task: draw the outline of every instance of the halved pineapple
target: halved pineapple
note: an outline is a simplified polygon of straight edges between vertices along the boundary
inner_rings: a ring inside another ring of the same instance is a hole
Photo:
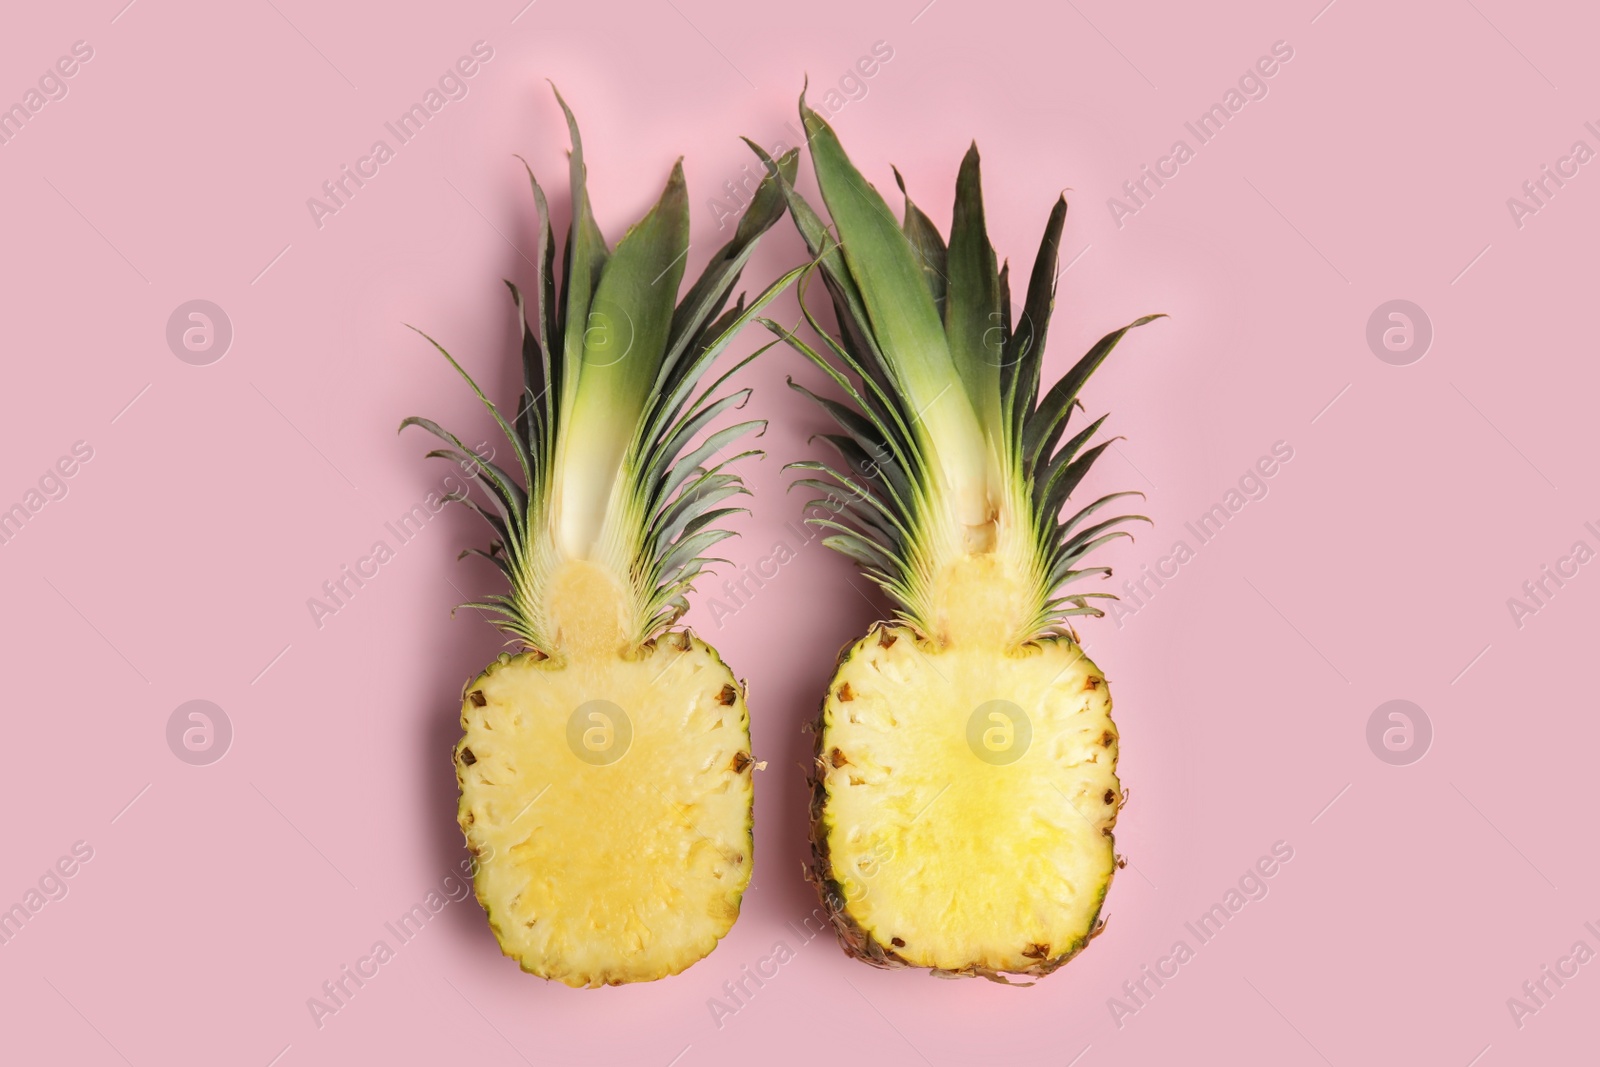
[[[487,557],[505,574],[510,590],[474,604],[526,650],[502,656],[465,687],[455,760],[460,788],[459,822],[477,859],[476,889],[503,951],[529,972],[579,987],[643,981],[677,973],[709,953],[734,922],[751,872],[752,762],[744,690],[710,646],[675,625],[711,545],[732,534],[718,522],[741,509],[717,506],[747,490],[728,465],[753,453],[724,451],[759,420],[712,430],[718,416],[745,403],[749,389],[718,395],[728,375],[702,386],[707,370],[744,323],[796,276],[781,278],[750,305],[723,310],[758,238],[782,214],[782,197],[771,177],[760,185],[736,232],[678,303],[688,244],[688,206],[681,165],[674,168],[660,201],[611,251],[588,204],[578,126],[563,101],[570,132],[573,215],[559,288],[550,215],[538,182],[531,183],[541,218],[538,283],[530,320],[518,290],[510,286],[522,319],[524,384],[513,427],[451,358],[511,442],[520,478],[469,451],[459,438],[426,419],[409,418],[448,445],[428,454],[460,464],[484,499],[463,498],[495,531]],[[773,167],[792,178],[797,158],[791,153]]]
[[[1109,441],[1084,449],[1104,420],[1093,421],[1061,444],[1080,386],[1133,324],[1107,336],[1041,397],[1044,338],[1053,302],[1065,200],[1056,203],[1035,265],[1021,319],[1013,325],[1007,268],[999,267],[986,233],[975,146],[962,161],[949,243],[908,198],[903,225],[852,165],[830,127],[801,100],[801,112],[818,180],[838,237],[785,180],[783,194],[834,301],[839,337],[806,316],[830,352],[826,356],[777,323],[766,324],[829,375],[844,400],[815,397],[843,432],[824,435],[843,462],[800,461],[801,483],[828,494],[806,508],[830,546],[856,559],[895,604],[897,620],[880,624],[843,654],[817,722],[812,805],[813,873],[847,951],[878,966],[915,966],[956,975],[1045,975],[1073,956],[1099,929],[1099,912],[1117,863],[1111,833],[1124,795],[1115,772],[1118,744],[1105,677],[1080,649],[1068,617],[1102,613],[1089,600],[1109,594],[1063,592],[1063,585],[1110,570],[1078,564],[1137,515],[1089,522],[1095,511],[1128,493],[1106,495],[1061,521],[1060,511]]]
[[[734,923],[751,871],[752,762],[743,690],[709,644],[679,630],[650,643],[630,659],[561,663],[533,652],[504,656],[468,685],[462,708],[463,737],[457,749],[461,825],[480,857],[477,891],[503,949],[539,974],[575,985],[618,984],[676,973],[707,954]]]
[[[825,702],[816,783],[823,811],[814,840],[819,860],[837,887],[834,902],[854,947],[867,954],[875,943],[910,965],[951,971],[1037,973],[1077,952],[1091,936],[1115,863],[1111,833],[1122,794],[1115,772],[1117,740],[1106,683],[1097,668],[1069,641],[1047,640],[1009,651],[986,646],[935,649],[910,627],[881,624],[847,651]]]

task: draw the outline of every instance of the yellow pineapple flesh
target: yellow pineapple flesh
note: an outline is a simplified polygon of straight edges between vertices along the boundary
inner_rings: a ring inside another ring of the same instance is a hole
[[[461,793],[459,821],[477,861],[476,891],[505,954],[517,959],[525,970],[575,986],[598,986],[674,975],[709,953],[734,922],[751,873],[752,762],[744,690],[712,648],[686,630],[673,630],[631,655],[603,652],[557,659],[530,653],[503,656],[466,687],[461,712],[463,735],[455,754]]]
[[[813,833],[816,859],[835,918],[865,957],[959,974],[1046,974],[1080,950],[1092,935],[1116,863],[1112,833],[1122,796],[1116,770],[1118,737],[1105,676],[1072,639],[1051,638],[1008,649],[983,635],[1002,632],[981,611],[992,590],[979,585],[977,611],[960,613],[970,623],[933,641],[904,625],[881,624],[845,651],[822,707],[814,785],[819,811]]]

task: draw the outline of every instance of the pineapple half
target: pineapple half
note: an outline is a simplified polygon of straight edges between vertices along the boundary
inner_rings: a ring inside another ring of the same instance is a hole
[[[1062,588],[1110,569],[1082,565],[1085,556],[1140,516],[1094,517],[1124,493],[1110,493],[1061,521],[1059,513],[1109,441],[1085,448],[1105,419],[1090,422],[1062,443],[1081,386],[1128,330],[1159,316],[1145,317],[1108,335],[1041,397],[1040,380],[1066,203],[1060,199],[1050,216],[1019,321],[1013,324],[1007,279],[986,234],[975,145],[960,166],[949,244],[908,198],[902,225],[850,162],[833,131],[802,99],[800,107],[819,186],[838,238],[785,180],[781,191],[831,295],[841,334],[834,338],[806,313],[830,356],[768,319],[765,324],[832,377],[845,402],[814,396],[843,432],[824,435],[843,463],[800,462],[800,483],[827,494],[806,508],[831,547],[855,559],[893,601],[897,615],[843,651],[817,723],[812,798],[813,875],[847,952],[873,965],[925,967],[940,975],[1041,976],[1064,964],[1099,931],[1101,904],[1118,863],[1111,834],[1124,796],[1115,771],[1119,743],[1106,678],[1079,646],[1068,617],[1103,614],[1090,599],[1110,595]]]
[[[503,655],[464,687],[455,763],[460,792],[459,823],[478,862],[474,887],[502,949],[531,974],[586,987],[650,980],[680,972],[709,953],[736,920],[752,865],[752,761],[744,688],[707,643],[675,625],[711,545],[732,534],[718,523],[741,508],[718,506],[747,490],[729,465],[754,452],[725,452],[741,436],[764,425],[754,420],[710,430],[718,416],[744,405],[750,390],[719,393],[732,370],[703,386],[708,369],[740,328],[795,276],[783,277],[746,308],[743,297],[723,311],[758,238],[783,214],[783,196],[771,176],[760,185],[735,234],[678,302],[689,238],[688,204],[681,164],[675,166],[659,202],[609,250],[590,209],[578,127],[563,101],[570,132],[572,217],[558,289],[550,213],[542,190],[529,174],[539,215],[538,284],[530,311],[508,281],[522,324],[523,393],[511,426],[449,353],[433,342],[476,393],[513,446],[515,474],[470,452],[458,437],[425,418],[406,418],[447,445],[427,454],[460,464],[485,498],[461,498],[494,529],[486,557],[503,572],[510,589],[473,605],[523,648]],[[797,158],[791,153],[774,167],[792,178]]]

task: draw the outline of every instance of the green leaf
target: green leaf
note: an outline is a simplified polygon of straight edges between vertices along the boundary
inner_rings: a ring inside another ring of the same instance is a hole
[[[746,388],[727,395],[706,406],[694,415],[678,424],[659,446],[659,453],[666,456],[678,456],[694,437],[719,415],[727,410],[741,408],[748,400],[752,390]],[[703,444],[676,462],[679,467],[687,460],[691,468],[703,464],[705,444]],[[765,428],[766,420],[753,420],[738,424],[741,434],[752,428]],[[707,440],[716,439],[723,440],[727,429],[710,435]]]
[[[674,463],[648,494],[648,527],[653,528],[663,521],[663,516],[678,504],[683,497],[699,490],[720,479],[726,478],[743,487],[742,479],[728,469],[744,459],[753,457],[762,458],[766,454],[758,449],[748,449],[729,456],[712,465],[707,465],[702,461],[714,454],[721,457],[720,449],[706,450],[701,463],[692,462],[689,456]],[[759,420],[754,420],[719,432],[728,434],[723,446],[752,429],[760,429],[764,424]],[[681,488],[677,496],[672,495]]]
[[[686,491],[653,523],[649,533],[656,543],[657,552],[663,552],[668,544],[689,526],[708,515],[717,516],[741,509],[713,510],[713,505],[734,496],[751,494],[735,475],[726,475],[727,481],[696,491]]]
[[[713,545],[723,540],[736,535],[735,531],[724,529],[710,529],[680,538],[662,558],[655,569],[658,574],[664,577],[669,577],[696,558],[704,551]]]
[[[1076,562],[1098,547],[1120,537],[1127,537],[1132,539],[1132,535],[1126,531],[1116,531],[1090,541],[1068,553],[1064,554],[1062,558],[1063,562]]]
[[[542,391],[540,407],[542,411],[543,435],[539,444],[530,443],[530,451],[547,458],[552,455],[562,389],[560,373],[562,363],[551,343],[560,339],[560,309],[556,294],[555,253],[552,218],[545,195],[527,163],[523,160],[534,198],[539,221],[537,244],[538,277],[533,334],[536,342],[542,370]],[[525,313],[522,328],[527,329]]]
[[[893,455],[906,457],[903,466],[917,474],[919,483],[927,470],[925,459],[892,393],[867,372],[864,367],[811,317],[801,293],[800,303],[808,322],[847,369],[855,374],[862,384],[859,390],[848,377],[791,331],[770,319],[761,320],[763,324],[825,373],[872,423]]]
[[[932,296],[922,278],[922,269],[914,251],[880,195],[850,162],[831,127],[801,100],[801,111],[821,192],[838,233],[842,254],[858,287],[872,329],[914,411],[934,402],[955,377],[955,369]]]
[[[856,560],[860,563],[885,575],[890,575],[900,572],[904,569],[895,556],[886,551],[883,547],[862,536],[856,531],[828,520],[806,519],[808,524],[821,528],[832,529],[839,532],[823,538],[823,544]]]
[[[665,351],[689,238],[688,204],[681,163],[675,165],[657,205],[625,235],[606,266],[592,300],[579,384],[567,413],[557,492],[558,536],[562,549],[575,558],[585,558],[601,530],[613,486],[640,424]]]
[[[458,560],[473,556],[483,558],[493,564],[509,580],[515,581],[515,576],[510,563],[504,556],[497,553],[484,551],[480,549],[468,547],[458,554]]]
[[[1004,369],[1004,351],[1009,345],[1009,340],[1013,329],[1010,284],[1009,259],[1002,261],[998,277],[1000,306],[1000,318],[1001,332],[1004,339],[999,356]]]
[[[1098,543],[1097,538],[1125,522],[1142,521],[1151,525],[1154,521],[1145,516],[1131,515],[1124,515],[1107,520],[1085,529],[1073,539],[1062,546],[1063,555],[1075,555],[1082,552],[1087,544]]]
[[[429,335],[413,327],[409,327],[422,336],[445,358],[472,390],[490,414],[512,446],[517,456],[523,477],[523,486],[533,487],[532,462],[525,442],[504,419],[495,405],[451,354]],[[453,440],[428,420],[414,419],[415,424],[426,426],[447,440]],[[508,476],[505,481],[509,489],[516,489],[520,495],[521,490]],[[472,451],[454,441],[465,452]],[[401,428],[408,424],[409,420],[402,422]]]
[[[789,386],[811,399],[826,411],[846,432],[853,449],[846,453],[833,434],[820,435],[841,450],[857,473],[857,477],[870,479],[882,474],[888,491],[886,495],[904,508],[913,501],[910,483],[889,442],[885,440],[875,421],[846,405],[818,395],[791,380]]]
[[[943,238],[929,217],[914,204],[906,190],[906,185],[899,171],[894,169],[895,180],[906,201],[902,229],[918,258],[925,281],[934,300],[936,311],[942,320],[946,313],[945,303],[948,286],[947,250]]]
[[[704,465],[705,461],[715,455],[733,441],[753,430],[764,429],[766,420],[751,420],[735,424],[710,434],[690,452],[677,460],[661,482],[663,496],[670,493],[691,476],[696,469]],[[692,431],[684,436],[685,442],[694,435]],[[717,412],[713,412],[705,421],[709,421]]]
[[[499,516],[491,514],[474,500],[469,498],[458,501],[471,510],[491,526],[502,541],[506,541],[512,538],[511,528]]]
[[[1165,316],[1158,314],[1142,317],[1102,338],[1054,385],[1025,424],[1023,440],[1023,457],[1028,469],[1034,469],[1042,456],[1049,455],[1065,426],[1069,410],[1083,384],[1101,364],[1128,331]]]
[[[784,196],[780,185],[782,181],[793,182],[798,166],[798,150],[791,150],[773,164],[774,171],[761,180],[748,208],[737,225],[734,236],[712,256],[699,277],[684,296],[674,318],[672,332],[673,344],[669,349],[667,363],[669,367],[728,298],[759,239],[784,213]]]
[[[825,284],[833,303],[845,346],[852,352],[854,360],[874,376],[880,385],[887,385],[890,371],[874,337],[860,291],[844,259],[838,243],[829,233],[825,223],[810,205],[780,173],[779,183],[791,216],[811,256],[822,272]],[[746,142],[769,169],[774,168],[771,159],[759,145],[747,138]],[[800,304],[805,309],[803,282]]]
[[[1107,504],[1117,499],[1130,496],[1144,496],[1144,494],[1136,491],[1122,491],[1105,495],[1085,507],[1056,527],[1052,539],[1059,544],[1065,536],[1091,515]]]
[[[1093,464],[1113,441],[1106,441],[1090,449],[1071,463],[1057,469],[1040,494],[1039,513],[1053,521],[1072,493]]]
[[[950,351],[966,392],[991,438],[1002,438],[1000,399],[1001,367],[1005,358],[1005,323],[995,252],[987,236],[981,188],[979,156],[974,143],[965,155],[958,174],[948,259],[949,289],[945,306],[945,328]]]
[[[875,535],[887,545],[897,545],[911,538],[891,509],[863,485],[821,464],[816,464],[810,468],[830,475],[837,481],[831,482],[816,478],[801,478],[794,481],[791,487],[800,486],[815,489],[830,494],[827,498],[807,502],[805,509],[820,505],[838,513],[844,513],[876,531]]]
[[[806,105],[802,96],[800,107],[821,192],[839,233],[841,250],[860,290],[877,344],[887,361],[901,402],[909,409],[916,436],[936,460],[927,472],[949,495],[953,521],[964,526],[982,526],[993,511],[990,496],[991,457],[981,420],[963,383],[911,245],[894,220],[882,198],[849,161],[831,127]],[[951,291],[946,302],[957,299]]]
[[[1073,461],[1076,457],[1079,451],[1100,428],[1109,416],[1103,415],[1088,426],[1081,430],[1061,448],[1046,460],[1033,474],[1036,501],[1042,500],[1047,486],[1053,482],[1058,471]],[[1052,513],[1050,518],[1053,523],[1055,517]]]
[[[568,234],[565,260],[563,361],[561,410],[568,411],[580,377],[592,298],[609,254],[604,238],[598,227],[587,192],[581,137],[575,117],[559,92],[554,93],[566,118],[571,144],[569,159],[570,191],[572,199],[572,219]]]
[[[1058,565],[1051,573],[1047,583],[1047,588],[1053,590],[1067,584],[1090,577],[1097,576],[1104,578],[1110,578],[1113,569],[1104,566],[1087,568],[1080,570],[1071,570],[1070,562]]]
[[[682,516],[670,527],[662,533],[660,539],[663,546],[670,545],[682,536],[692,535],[718,521],[736,514],[750,514],[749,508],[730,507],[726,508],[710,509],[700,513]]]
[[[407,425],[417,425],[446,440],[456,441],[458,448],[430,450],[425,458],[445,458],[467,477],[483,489],[503,521],[513,529],[519,529],[526,509],[526,497],[506,472],[466,450],[456,439],[428,420],[412,417],[404,421],[402,428]]]
[[[724,385],[737,373],[779,342],[773,341],[757,349],[749,355],[737,361],[690,401],[686,403],[687,395],[697,387],[701,373],[686,377],[677,387],[669,403],[662,405],[663,411],[675,413],[669,425],[658,428],[652,423],[649,431],[641,436],[640,440],[653,443],[646,451],[648,457],[646,465],[639,469],[639,479],[646,481],[658,475],[661,469],[676,457],[667,453],[657,442],[667,439],[683,424],[703,411],[714,399]]]
[[[1024,418],[1032,413],[1038,394],[1048,327],[1053,311],[1057,282],[1060,241],[1068,206],[1064,195],[1059,197],[1052,209],[1031,273],[1022,316],[1009,336],[1005,360],[1011,379],[1008,392],[1016,398],[1012,403],[1014,432],[1020,438]]]
[[[606,265],[594,295],[584,347],[584,376],[628,387],[642,396],[653,382],[673,323],[678,286],[684,272],[689,240],[688,202],[681,160],[675,164],[659,200],[647,215],[629,230]],[[601,393],[614,393],[612,389],[601,388]]]
[[[523,296],[517,286],[509,280],[504,280],[517,309],[520,333],[524,390],[514,418],[515,429],[525,442],[531,456],[541,455],[545,426],[545,414],[543,401],[546,361],[533,331],[529,328]],[[539,464],[535,463],[533,468],[538,470]]]
[[[757,296],[747,308],[742,301],[703,332],[690,357],[679,362],[670,381],[658,381],[653,392],[657,398],[647,419],[643,420],[636,441],[636,452],[648,451],[653,455],[676,455],[661,452],[658,442],[669,438],[686,417],[682,409],[686,399],[712,362],[721,354],[743,328],[805,271],[806,267],[798,267],[777,279]],[[691,410],[692,415],[700,406],[698,401]]]

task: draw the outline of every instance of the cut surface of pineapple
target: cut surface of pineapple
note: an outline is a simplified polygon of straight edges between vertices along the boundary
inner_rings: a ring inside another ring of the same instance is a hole
[[[461,793],[459,819],[472,851],[482,856],[475,887],[503,950],[526,970],[574,986],[601,986],[676,974],[709,952],[734,923],[751,872],[752,765],[744,691],[712,648],[686,631],[671,631],[630,657],[547,659],[533,653],[504,657],[468,685],[462,704],[463,737],[455,754]]]
[[[1121,796],[1115,769],[1117,738],[1105,679],[1070,640],[1048,640],[1006,653],[983,647],[932,648],[907,627],[884,625],[848,649],[824,704],[818,775],[824,813],[814,841],[834,884],[833,897],[844,921],[859,927],[891,960],[960,973],[1045,972],[1078,952],[1091,936],[1115,862],[1111,833]]]

